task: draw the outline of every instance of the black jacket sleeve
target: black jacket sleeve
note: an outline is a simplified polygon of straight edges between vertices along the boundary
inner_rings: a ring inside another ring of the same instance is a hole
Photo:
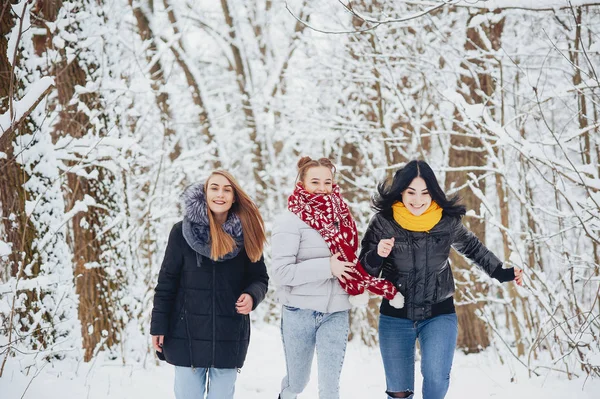
[[[455,249],[473,261],[484,271],[490,276],[501,282],[510,281],[514,280],[514,268],[503,269],[501,261],[470,231],[458,220],[454,229],[453,240],[453,245]]]
[[[359,257],[361,263],[366,272],[373,276],[379,276],[381,270],[385,259],[377,254],[377,247],[379,242],[382,238],[382,227],[379,219],[381,216],[377,213],[372,219],[361,242],[361,251]]]
[[[253,305],[252,310],[256,309],[259,303],[264,299],[267,292],[269,279],[264,261],[264,257],[262,257],[256,262],[251,262],[248,258],[247,271],[247,286],[243,292],[249,294],[253,300]]]
[[[176,297],[180,279],[180,274],[183,262],[183,256],[180,244],[183,239],[181,228],[181,223],[177,223],[171,230],[165,254],[159,274],[158,281],[155,289],[154,302],[152,311],[150,335],[167,335],[169,326],[169,317]]]

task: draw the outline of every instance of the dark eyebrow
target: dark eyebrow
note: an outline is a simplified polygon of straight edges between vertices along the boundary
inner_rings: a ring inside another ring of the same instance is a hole
[[[320,179],[315,177],[310,180],[312,182],[319,182],[320,180]],[[323,181],[326,183],[332,183],[332,179],[328,178]]]

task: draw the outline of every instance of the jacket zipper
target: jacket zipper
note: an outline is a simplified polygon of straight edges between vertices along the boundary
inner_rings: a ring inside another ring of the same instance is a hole
[[[188,341],[190,360],[192,371],[195,371],[194,361],[193,358],[192,341],[191,336],[189,330],[189,325],[187,315],[186,302],[185,295],[184,298],[184,306],[183,304],[184,310],[184,314],[183,316],[185,320],[186,330]]]
[[[424,295],[427,289],[427,280],[429,276],[428,269],[428,249],[430,237],[430,235],[429,231],[425,231],[426,235],[425,238],[426,242],[425,253],[426,258],[425,261],[425,279],[426,277],[424,288],[425,286],[425,290]],[[424,304],[423,303],[425,309],[425,302]]]
[[[413,264],[412,267],[412,272],[414,277],[411,286],[411,296],[413,300],[414,301],[416,290],[415,285],[416,287],[415,281],[417,272],[416,267],[416,260],[414,248],[414,241],[412,236],[409,232],[407,235],[409,244],[409,251],[411,252]],[[412,316],[414,319],[414,306],[413,304],[412,311]],[[410,271],[409,273],[409,279],[410,280]],[[408,313],[411,311],[409,310],[406,312]],[[407,280],[407,285],[409,282],[411,281],[408,281]],[[409,316],[410,318],[410,313]]]
[[[242,317],[239,329],[237,345],[236,350],[236,364],[239,358],[239,351],[241,343],[242,337],[242,333],[244,329],[245,317],[247,316],[243,315],[242,316]],[[241,369],[239,368],[237,368],[238,372],[239,373]]]
[[[213,322],[212,328],[213,332],[212,339],[212,359],[211,363],[213,368],[215,363],[216,339],[216,297],[215,299],[216,293],[216,285],[215,287],[216,279],[216,268],[214,262],[212,262],[212,274],[213,278],[212,285],[212,306]]]

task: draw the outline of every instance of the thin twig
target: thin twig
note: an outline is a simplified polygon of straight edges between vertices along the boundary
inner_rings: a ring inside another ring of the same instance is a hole
[[[292,11],[289,6],[286,0],[286,9],[296,20],[304,25],[310,29],[321,33],[328,34],[353,34],[367,32],[376,29],[380,24],[378,23],[371,27],[363,29],[358,30],[342,31],[331,31],[317,28],[308,23],[308,22],[301,19],[295,14]]]

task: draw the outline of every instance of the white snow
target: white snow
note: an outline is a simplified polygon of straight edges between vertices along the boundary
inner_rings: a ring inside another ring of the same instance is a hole
[[[563,8],[571,6],[576,7],[588,5],[594,5],[598,2],[591,0],[522,0],[480,0],[478,1],[468,0],[457,1],[458,5],[479,8],[485,8],[491,10],[503,8],[514,8],[536,10],[543,10]]]
[[[0,399],[20,396],[33,377],[26,398],[172,397],[172,367],[148,365],[154,354],[148,354],[145,368],[133,361],[145,357],[153,291],[171,225],[181,216],[178,195],[188,183],[204,180],[218,159],[222,167],[232,172],[252,197],[262,190],[253,173],[255,146],[261,146],[264,164],[258,173],[268,185],[261,208],[268,233],[275,214],[283,209],[294,182],[298,155],[333,156],[349,187],[358,189],[350,205],[362,233],[372,214],[369,201],[377,182],[402,161],[416,156],[429,161],[443,184],[456,191],[460,185],[446,180],[445,172],[469,173],[471,190],[485,206],[469,210],[468,216],[485,220],[487,245],[502,256],[500,201],[508,201],[510,264],[524,266],[528,287],[517,289],[520,299],[509,305],[508,285],[492,284],[490,291],[473,293],[484,305],[495,340],[487,354],[464,356],[458,352],[449,397],[586,398],[599,391],[598,380],[566,380],[567,370],[585,376],[581,363],[596,367],[600,362],[600,346],[589,338],[597,335],[597,262],[592,249],[600,228],[598,158],[595,149],[599,141],[596,125],[579,126],[577,93],[586,93],[589,114],[597,99],[597,81],[583,73],[581,84],[575,85],[568,53],[574,42],[575,22],[567,0],[468,0],[405,24],[384,24],[368,35],[323,35],[308,28],[296,33],[295,21],[281,1],[266,11],[263,0],[234,8],[234,31],[247,73],[242,78],[233,72],[229,33],[218,1],[171,2],[181,33],[176,34],[160,1],[154,13],[147,12],[157,49],[149,52],[150,41],[141,39],[131,5],[125,0],[102,2],[64,2],[54,22],[31,28],[29,1],[20,0],[10,15],[25,13],[23,36],[17,44],[18,24],[6,36],[10,62],[16,48],[19,53],[13,111],[0,116],[0,135],[25,113],[52,82],[41,75],[56,73],[55,65],[76,60],[87,75],[72,98],[60,103],[55,89],[31,115],[33,132],[22,132],[0,159],[14,158],[26,174],[26,213],[36,233],[33,248],[37,262],[19,266],[29,273],[39,265],[40,275],[18,281],[0,273],[0,319],[8,320],[13,302],[24,307],[27,290],[45,290],[45,297],[29,309],[40,309],[16,321],[22,338],[13,342],[15,358],[9,358],[0,386]],[[125,323],[124,341],[112,349],[127,352],[125,368],[119,359],[108,363],[102,351],[92,365],[73,363],[82,356],[81,325],[76,313],[79,300],[74,287],[73,216],[82,215],[79,225],[96,233],[102,256],[85,263],[85,268],[103,268],[108,278],[118,277],[122,283],[111,295],[116,301],[115,324]],[[284,366],[278,328],[259,324],[254,330],[250,356],[238,383],[238,397],[276,397]],[[342,397],[383,397],[383,374],[378,351],[352,343],[342,377]],[[326,30],[352,30],[351,17],[337,0],[316,3],[289,0],[290,9]],[[459,131],[482,142],[483,167],[452,167],[450,138]],[[582,12],[582,36],[591,47],[579,61],[583,71],[598,63],[597,5]],[[386,0],[369,11],[356,7],[369,18],[398,19],[440,2],[397,2]],[[520,338],[543,375],[530,380],[503,342],[513,345],[520,333],[505,322],[513,317],[524,327]],[[170,47],[176,48],[198,82],[214,140],[204,134],[188,82]],[[82,135],[71,136],[58,131],[68,104],[88,120]],[[468,29],[484,34],[489,24],[504,21],[500,37],[481,37],[488,50],[466,48]],[[495,93],[483,102],[474,103],[472,81],[477,74],[490,75]],[[71,178],[90,181],[93,195],[73,204]],[[44,34],[48,28],[57,46],[39,54],[32,36]],[[46,366],[37,377],[20,373],[41,366],[47,353],[62,353],[67,358]],[[38,337],[30,332],[41,331],[52,343],[46,353],[35,352]],[[469,7],[500,7],[556,10],[536,12],[521,9],[481,13]],[[152,64],[161,67],[164,84],[153,81],[147,72]],[[8,213],[4,229],[20,227],[20,215]],[[158,93],[168,95],[169,112],[157,108]],[[591,139],[590,161],[581,158],[586,135]],[[302,398],[317,397],[315,376]],[[6,349],[8,335],[0,333],[0,364]],[[246,121],[245,109],[255,112],[254,128]],[[498,196],[496,175],[505,186],[504,199]],[[19,249],[0,242],[0,255]],[[182,148],[178,159],[169,159],[176,142]],[[362,163],[341,162],[358,153]],[[94,212],[102,215],[99,226],[92,222]],[[571,317],[581,309],[590,318]],[[591,1],[572,0],[574,8]],[[364,323],[367,312],[352,320]],[[245,80],[245,91],[239,90],[239,78]],[[478,181],[476,170],[488,176]],[[365,325],[367,338],[375,330]],[[500,48],[489,51],[495,39]]]
[[[29,13],[25,12],[23,15],[23,8],[27,6],[27,0],[22,0],[20,3],[12,5],[12,9],[14,13],[19,16],[24,15],[24,19],[21,25],[16,24],[11,31],[10,36],[8,42],[7,51],[6,55],[9,62],[12,64],[15,53],[15,50],[18,44],[19,30],[21,30],[21,34],[30,28],[30,22]]]
[[[42,77],[42,78],[30,86],[26,95],[20,100],[13,102],[13,116],[11,119],[11,114],[9,110],[2,114],[0,114],[0,131],[3,132],[11,127],[12,123],[20,119],[33,105],[40,97],[48,87],[54,85],[54,79],[51,77]]]
[[[8,368],[0,382],[0,390],[4,399],[20,398],[29,383],[31,384],[23,398],[68,399],[103,399],[109,397],[113,399],[127,398],[162,399],[173,398],[173,367],[161,361],[158,366],[149,360],[145,368],[140,364],[122,365],[119,360],[104,362],[100,361],[84,364],[60,362],[45,368],[37,375],[24,376],[15,368]],[[500,364],[494,354],[488,352],[475,355],[467,355],[457,352],[451,376],[451,383],[447,399],[477,399],[486,398],[539,399],[566,398],[595,399],[600,389],[600,381],[591,379],[586,382],[583,378],[571,380],[553,374],[529,379],[524,369],[511,370],[508,366]],[[236,398],[253,399],[276,398],[285,367],[279,329],[269,325],[254,325],[249,353],[236,385]],[[367,348],[362,344],[351,342],[348,346],[341,378],[341,397],[345,399],[384,397],[385,381],[378,348]],[[317,369],[315,360],[309,385],[300,398],[318,398]],[[418,361],[415,368],[417,373],[415,383],[416,397],[421,398],[422,379],[419,373],[420,365]]]
[[[2,256],[6,256],[10,255],[12,251],[11,248],[11,244],[0,240],[0,257]]]

